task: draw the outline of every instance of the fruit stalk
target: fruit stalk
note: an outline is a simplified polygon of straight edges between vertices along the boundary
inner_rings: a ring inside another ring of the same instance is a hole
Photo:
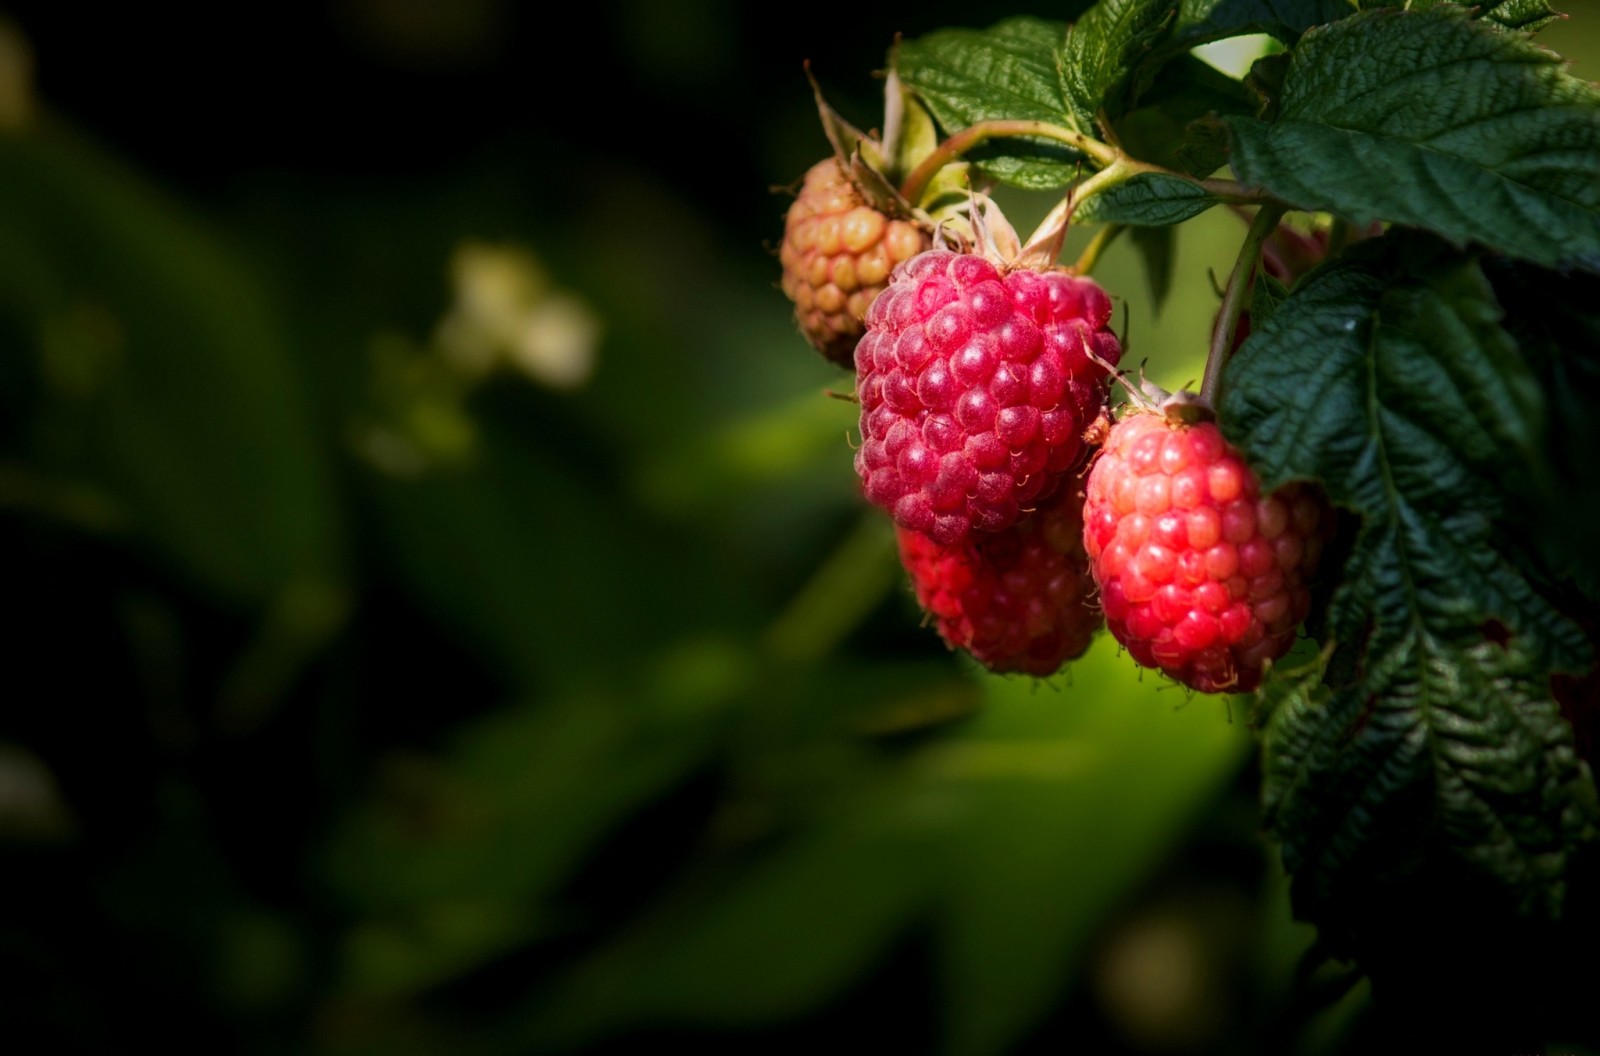
[[[1222,305],[1213,332],[1200,393],[1201,399],[1209,406],[1216,407],[1223,367],[1232,350],[1235,331],[1265,242],[1277,225],[1286,210],[1282,206],[1264,205],[1258,212],[1249,228],[1224,292]]]

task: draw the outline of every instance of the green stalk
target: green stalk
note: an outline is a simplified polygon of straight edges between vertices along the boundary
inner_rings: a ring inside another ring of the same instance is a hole
[[[948,137],[907,176],[900,189],[903,198],[914,204],[918,201],[937,172],[945,166],[970,150],[992,139],[1025,136],[1048,139],[1065,144],[1094,160],[1102,167],[1111,165],[1123,157],[1119,150],[1076,131],[1044,121],[1014,120],[997,120],[976,123]]]
[[[1114,241],[1125,229],[1127,225],[1117,224],[1105,224],[1098,230],[1081,254],[1072,268],[1079,275],[1090,275],[1104,249]]]
[[[813,662],[825,656],[857,626],[898,582],[899,571],[892,528],[879,510],[870,510],[767,629],[764,642],[768,654],[783,662]]]
[[[1231,352],[1239,318],[1259,260],[1263,244],[1275,228],[1286,210],[1282,205],[1265,205],[1257,213],[1249,228],[1224,292],[1222,305],[1212,337],[1200,393],[1202,400],[1215,409],[1224,365]]]

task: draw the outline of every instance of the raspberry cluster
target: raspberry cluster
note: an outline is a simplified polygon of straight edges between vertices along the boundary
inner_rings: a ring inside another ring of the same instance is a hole
[[[825,357],[843,367],[851,367],[854,348],[863,331],[863,317],[897,265],[929,247],[929,237],[909,220],[891,218],[868,204],[833,157],[815,164],[806,175],[800,192],[788,211],[780,253],[783,291],[795,305],[795,320],[804,337]]]
[[[1098,284],[1066,271],[1003,270],[981,256],[934,249],[923,252],[896,270],[866,315],[866,331],[855,352],[862,441],[854,460],[868,499],[889,511],[901,527],[926,534],[942,545],[954,545],[975,532],[1000,532],[1009,527],[1077,465],[1084,453],[1083,431],[1105,408],[1107,368],[1120,358],[1120,345],[1109,327],[1112,304]]]
[[[992,670],[1046,677],[1085,652],[1102,622],[1094,601],[1082,536],[1082,497],[1075,480],[1066,482],[1038,508],[1004,532],[975,534],[956,544],[942,545],[925,535],[902,527],[897,529],[900,556],[922,608],[933,617],[938,633],[950,647],[964,649]]]
[[[1247,692],[1258,686],[1265,664],[1288,651],[1310,605],[1309,582],[1331,527],[1331,513],[1320,491],[1312,485],[1291,484],[1263,496],[1257,477],[1212,421],[1189,422],[1157,412],[1139,411],[1117,421],[1091,468],[1086,486],[1085,542],[1108,627],[1136,660],[1202,692]]]

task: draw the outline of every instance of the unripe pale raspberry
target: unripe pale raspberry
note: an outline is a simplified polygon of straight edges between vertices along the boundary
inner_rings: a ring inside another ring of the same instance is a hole
[[[1257,477],[1212,420],[1193,424],[1142,410],[1118,420],[1091,467],[1086,487],[1085,544],[1109,629],[1141,665],[1158,668],[1177,681],[1204,692],[1247,692],[1258,686],[1265,664],[1287,652],[1310,606],[1309,582],[1332,524],[1332,513],[1318,487],[1295,482],[1263,497]]]
[[[796,324],[809,342],[831,361],[849,369],[854,348],[863,330],[863,317],[897,265],[929,247],[929,236],[911,221],[891,218],[867,203],[832,156],[809,169],[800,192],[788,211],[780,255],[783,291],[795,305]]]
[[[867,499],[891,512],[897,523],[949,546],[976,532],[1005,530],[1079,462],[1085,450],[1083,433],[1106,406],[1106,367],[1120,358],[1120,345],[1108,326],[1113,308],[1107,295],[1094,281],[1065,271],[1004,270],[980,256],[930,249],[900,267],[867,313],[866,332],[855,350],[862,441],[854,459]]]
[[[939,634],[951,648],[963,648],[992,671],[1047,677],[1084,652],[1103,622],[1092,599],[1093,587],[1082,543],[1082,494],[1076,480],[1066,480],[1056,493],[1011,528],[998,533],[976,533],[953,545],[943,545],[916,531],[897,527],[900,556],[922,608],[933,617]]]

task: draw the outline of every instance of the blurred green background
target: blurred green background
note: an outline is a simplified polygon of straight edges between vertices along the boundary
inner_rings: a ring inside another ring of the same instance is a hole
[[[922,627],[884,520],[857,499],[849,443],[854,408],[826,394],[850,385],[793,331],[773,252],[792,185],[826,151],[801,63],[858,125],[880,122],[878,69],[892,38],[1028,12],[1062,18],[1074,12],[1036,3],[983,13],[957,3],[774,17],[730,0],[609,0],[562,9],[560,25],[510,0],[341,0],[330,5],[213,11],[198,21],[141,7],[10,6],[0,21],[0,530],[6,562],[5,706],[0,711],[1,1039],[49,1039],[37,1052],[445,1053],[622,1052],[671,1041],[718,1053],[877,1046],[898,1052],[1360,1052],[1384,1027],[1349,971],[1296,972],[1313,931],[1292,922],[1276,857],[1259,835],[1248,708],[1140,676],[1109,640],[1051,681],[986,677]],[[1198,378],[1215,297],[1244,227],[1218,211],[1182,228],[1170,296],[1158,313],[1131,239],[1113,243],[1096,275],[1126,310],[1127,356],[1168,387]],[[1586,2],[1542,39],[1600,77],[1600,4]],[[1019,226],[1051,202],[1018,197]]]

